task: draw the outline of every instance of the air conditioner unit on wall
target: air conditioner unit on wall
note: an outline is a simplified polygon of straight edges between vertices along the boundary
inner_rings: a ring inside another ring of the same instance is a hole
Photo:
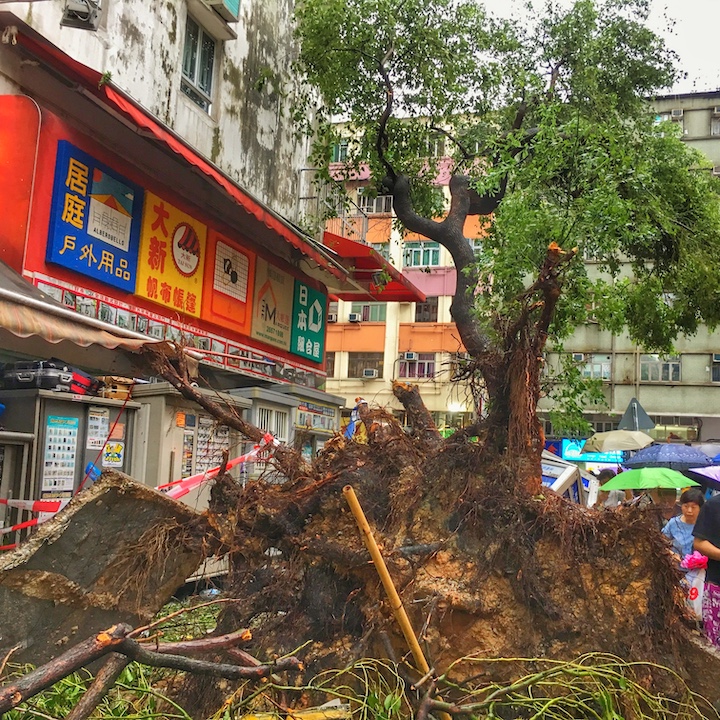
[[[671,119],[674,120],[678,120],[682,119],[684,114],[684,110],[679,108],[677,109],[672,109],[671,112]]]
[[[337,313],[328,313],[327,318],[327,322],[330,323],[335,323],[338,321],[338,317]]]
[[[576,352],[572,353],[572,358],[574,362],[584,362],[585,360],[585,354],[583,353],[574,353]]]
[[[349,322],[354,323],[359,323],[362,321],[362,317],[360,313],[350,313],[348,317]]]
[[[402,352],[402,359],[405,361],[417,361],[418,359],[418,353],[413,351]]]
[[[362,377],[365,379],[373,379],[378,377],[378,373],[377,369],[371,368],[364,368],[362,372]]]
[[[99,25],[101,13],[101,9],[99,0],[67,0],[60,23],[61,26],[96,31]]]
[[[715,363],[720,363],[720,353],[713,353],[712,356],[712,362]]]
[[[208,5],[212,6],[219,15],[227,22],[237,22],[239,17],[239,12],[240,0],[206,0]]]
[[[717,165],[712,168],[712,175],[715,176],[720,176],[720,165]]]
[[[720,117],[720,106],[716,106],[712,108],[712,115],[715,117]]]

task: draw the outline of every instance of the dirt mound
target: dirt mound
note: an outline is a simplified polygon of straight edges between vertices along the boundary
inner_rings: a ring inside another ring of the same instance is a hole
[[[477,674],[476,662],[457,663],[458,658],[483,657],[571,659],[591,651],[670,667],[688,680],[703,663],[708,668],[702,647],[691,643],[691,629],[666,541],[659,532],[659,517],[650,509],[587,510],[549,492],[535,497],[514,490],[512,465],[483,466],[478,446],[470,442],[448,443],[427,454],[415,439],[389,429],[372,445],[337,440],[316,464],[314,479],[281,485],[259,482],[248,486],[233,510],[235,520],[229,591],[241,601],[224,612],[220,628],[253,627],[254,652],[263,657],[291,653],[301,646],[309,675],[327,667],[340,667],[360,656],[388,657],[413,663],[391,613],[379,580],[341,491],[344,485],[354,486],[431,666],[443,673],[453,662],[452,679],[460,683]],[[507,679],[520,669],[511,663],[489,665],[483,672],[487,681]],[[648,672],[647,685],[672,692],[666,674]],[[694,687],[711,696],[718,691],[709,682]],[[216,497],[223,496],[226,477],[217,482]]]

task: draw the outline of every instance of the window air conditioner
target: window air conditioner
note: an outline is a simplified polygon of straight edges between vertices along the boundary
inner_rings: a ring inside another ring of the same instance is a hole
[[[371,368],[364,368],[362,372],[362,377],[365,379],[373,379],[378,377],[378,373],[377,369]]]
[[[362,317],[360,313],[350,313],[348,317],[350,323],[359,323],[362,321]]]
[[[330,323],[336,323],[338,319],[338,317],[337,313],[328,313],[327,318],[327,322]]]
[[[712,168],[712,175],[715,176],[720,176],[720,165],[717,165]]]
[[[712,113],[713,117],[720,117],[720,106],[716,106],[712,108]]]
[[[671,112],[671,119],[674,120],[678,120],[682,119],[684,114],[684,110],[682,109],[672,109]]]
[[[712,362],[715,363],[720,363],[720,353],[713,353],[712,356]]]
[[[417,361],[418,359],[418,353],[412,351],[402,352],[402,359],[405,361]]]
[[[213,7],[220,16],[227,22],[237,22],[239,17],[239,10],[240,0],[207,0],[208,4]]]
[[[572,353],[572,358],[574,362],[584,362],[585,360],[585,354],[583,353]]]

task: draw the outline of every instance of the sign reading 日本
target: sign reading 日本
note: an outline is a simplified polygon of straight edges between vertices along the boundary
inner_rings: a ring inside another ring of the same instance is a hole
[[[325,295],[303,283],[297,280],[295,282],[292,321],[292,330],[290,352],[318,363],[323,361],[325,330],[326,306],[327,299]]]
[[[144,196],[142,189],[67,141],[58,141],[46,259],[88,277],[130,293],[135,292],[140,230]]]

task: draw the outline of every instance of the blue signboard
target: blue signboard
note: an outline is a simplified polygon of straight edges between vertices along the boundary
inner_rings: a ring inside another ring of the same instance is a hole
[[[297,280],[295,282],[292,318],[291,341],[290,352],[318,363],[322,362],[324,350],[326,311],[327,299],[325,295]]]
[[[54,179],[46,260],[130,293],[135,291],[140,229],[143,205],[143,190],[67,141],[59,141]]]
[[[563,439],[561,442],[561,457],[566,460],[585,462],[596,462],[621,464],[623,457],[623,451],[593,452],[582,453],[581,451],[585,441],[584,439]]]

